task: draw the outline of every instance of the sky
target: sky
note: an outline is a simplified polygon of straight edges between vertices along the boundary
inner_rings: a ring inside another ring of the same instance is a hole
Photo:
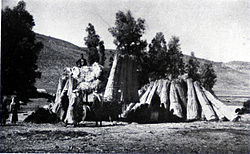
[[[157,32],[163,32],[167,43],[172,36],[179,36],[182,53],[189,55],[193,51],[196,57],[203,58],[219,62],[240,61],[246,61],[250,62],[250,0],[186,0],[99,0],[24,0],[26,3],[26,9],[33,15],[35,23],[33,30],[38,33],[65,40],[82,47],[85,46],[83,38],[87,36],[85,30],[89,23],[93,24],[97,33],[104,42],[106,49],[115,49],[116,47],[113,43],[114,39],[107,28],[113,27],[115,22],[115,13],[119,11],[126,11],[130,10],[135,18],[144,18],[146,22],[146,30],[143,39],[150,43]],[[18,0],[2,0],[2,8],[9,7],[17,6]]]

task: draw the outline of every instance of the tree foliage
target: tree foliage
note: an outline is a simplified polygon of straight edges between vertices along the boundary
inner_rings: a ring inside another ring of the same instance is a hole
[[[202,66],[201,73],[201,78],[200,76],[201,80],[200,78],[203,87],[210,91],[212,91],[212,89],[216,81],[217,76],[216,75],[215,71],[214,71],[212,63],[206,63]]]
[[[167,73],[167,66],[168,62],[167,51],[167,47],[166,42],[164,36],[162,32],[158,32],[160,33],[157,33],[155,37],[154,37],[149,45],[148,58],[148,64],[147,69],[149,72],[149,77],[154,80],[156,79],[165,78]]]
[[[134,55],[138,57],[140,56],[147,45],[146,41],[141,39],[142,35],[144,34],[145,28],[145,20],[140,18],[139,17],[136,21],[135,19],[132,15],[130,11],[129,11],[125,13],[121,11],[120,11],[116,13],[116,16],[115,27],[109,28],[109,30],[112,35],[115,39],[114,38],[114,43],[117,47],[118,52],[119,51],[123,54],[127,54]]]
[[[188,62],[185,67],[185,71],[187,72],[188,76],[188,77],[193,79],[193,81],[200,81],[200,75],[199,71],[200,67],[200,64],[196,57],[195,56],[193,51],[191,54],[191,56],[188,61]]]
[[[182,59],[183,55],[182,55],[179,42],[179,38],[174,36],[172,37],[167,46],[166,43],[163,33],[160,32],[156,34],[156,35],[152,40],[152,41],[149,45],[149,49],[148,54],[146,57],[147,67],[144,67],[149,70],[149,74],[148,75],[151,79],[156,80],[154,79],[167,78],[172,79],[176,78],[184,73],[184,64]]]
[[[89,65],[91,65],[95,62],[97,62],[103,65],[105,60],[105,49],[104,42],[102,41],[100,41],[100,36],[96,34],[96,32],[94,26],[90,23],[89,23],[87,28],[86,29],[86,33],[87,31],[88,35],[89,36],[85,37],[84,36],[85,44],[88,48],[88,61]]]
[[[167,71],[170,79],[171,78],[176,78],[184,73],[184,67],[183,58],[182,60],[183,55],[181,51],[179,40],[179,38],[173,35],[168,44],[167,60],[168,62]]]
[[[141,18],[135,19],[130,11],[128,11],[125,13],[119,10],[116,14],[115,26],[110,28],[109,29],[110,34],[111,33],[114,38],[114,43],[117,47],[117,51],[122,54],[127,54],[136,56],[138,64],[139,82],[140,85],[147,83],[148,79],[146,78],[145,71],[143,63],[143,57],[145,56],[145,52],[144,51],[147,45],[147,44],[146,40],[142,40],[141,38],[144,33],[145,29],[145,20]]]
[[[212,89],[216,81],[217,76],[216,75],[214,70],[213,67],[212,63],[204,63],[202,66],[200,63],[194,55],[194,53],[192,52],[188,62],[185,67],[185,70],[188,75],[188,77],[193,79],[193,81],[199,81],[204,88],[212,92]]]
[[[147,45],[147,41],[140,39],[144,33],[145,29],[145,20],[140,18],[136,20],[132,15],[130,11],[126,12],[118,11],[116,15],[115,27],[109,28],[110,32],[114,38],[114,43],[117,47],[117,51],[123,54],[135,55],[139,63],[138,68],[139,72],[140,85],[143,85],[149,82],[149,78],[153,80],[164,78],[173,79],[177,78],[187,72],[189,77],[201,82],[207,89],[211,89],[215,82],[216,76],[212,67],[213,66],[208,65],[204,66],[203,72],[200,72],[200,64],[193,54],[186,65],[184,64],[183,59],[183,55],[181,51],[179,38],[175,36],[172,37],[167,45],[163,33],[158,32],[149,45],[149,52],[144,52]]]
[[[37,56],[39,52],[43,46],[41,42],[37,42],[35,38],[35,33],[31,30],[35,24],[32,16],[25,8],[25,2],[21,1],[12,9],[6,7],[2,12],[2,44],[1,48],[2,54],[2,70],[1,74],[2,78],[2,83],[1,87],[3,94],[11,94],[15,93],[21,97],[26,97],[29,92],[36,90],[35,86],[34,88],[35,79],[41,76],[41,73],[37,71],[37,66],[36,62],[37,60]]]

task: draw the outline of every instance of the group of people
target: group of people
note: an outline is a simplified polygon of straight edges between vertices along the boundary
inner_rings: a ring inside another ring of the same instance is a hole
[[[6,97],[8,96],[3,96],[1,103],[1,125],[5,125],[6,123],[6,121],[9,117],[9,113],[11,113],[11,123],[16,124],[14,123],[18,122],[18,111],[20,108],[20,104],[18,98],[16,96],[12,96],[10,102],[10,98]]]

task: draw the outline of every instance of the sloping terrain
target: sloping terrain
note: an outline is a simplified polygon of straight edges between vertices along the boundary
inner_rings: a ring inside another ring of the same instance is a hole
[[[229,63],[217,63],[213,66],[215,66],[215,70],[218,77],[215,87],[214,86],[215,90],[218,90],[222,88],[226,90],[224,91],[231,91],[229,90],[235,91],[239,91],[234,95],[244,95],[248,94],[244,92],[249,92],[250,88],[249,78],[250,76],[250,69],[244,69],[246,68],[239,69],[240,65],[229,65]],[[247,65],[249,65],[248,68],[250,65],[250,64]]]
[[[75,62],[79,58],[81,53],[83,53],[81,48],[78,47],[68,42],[38,34],[36,36],[37,40],[42,42],[44,46],[44,47],[40,52],[39,54],[37,64],[38,62],[38,70],[42,72],[42,74],[41,79],[38,79],[36,84],[37,88],[43,88],[49,91],[50,92],[55,92],[57,84],[59,77],[62,72],[64,67],[70,67],[74,66]]]
[[[81,48],[71,43],[62,40],[47,36],[39,34],[36,34],[36,37],[37,41],[41,41],[43,43],[44,47],[40,52],[39,54],[37,64],[38,62],[38,70],[42,72],[42,74],[41,78],[37,80],[36,85],[37,88],[43,88],[47,90],[48,92],[55,93],[56,91],[59,77],[65,67],[72,67],[76,65],[76,61],[80,58],[81,53],[83,53],[86,60],[87,58],[87,49],[85,48]],[[105,67],[109,67],[110,61],[109,63],[110,56],[113,56],[113,50],[106,50],[106,56]]]
[[[247,100],[250,99],[250,68],[250,63],[248,62],[244,62],[240,63],[236,62],[232,62],[228,63],[217,63],[214,65],[215,71],[217,75],[217,81],[213,89],[215,91],[216,95],[220,97],[221,99],[225,101],[238,102],[242,102]]]
[[[80,58],[80,54],[83,52],[87,60],[87,49],[79,47],[71,43],[62,40],[47,36],[39,34],[35,37],[44,44],[44,47],[40,53],[38,59],[38,67],[42,74],[41,79],[38,79],[36,84],[37,88],[43,88],[52,93],[56,93],[57,84],[59,77],[62,72],[64,67],[70,67],[75,66],[75,62]],[[235,101],[241,102],[250,99],[250,81],[249,83],[250,75],[250,62],[245,62],[235,61],[227,63],[217,62],[210,61],[205,59],[199,59],[200,63],[205,63],[212,62],[217,76],[217,81],[214,87],[214,90],[217,96],[221,98],[225,101]],[[106,50],[106,57],[105,66],[107,69],[110,65],[110,59],[114,54],[114,50]],[[184,55],[184,62],[186,62],[190,56]]]

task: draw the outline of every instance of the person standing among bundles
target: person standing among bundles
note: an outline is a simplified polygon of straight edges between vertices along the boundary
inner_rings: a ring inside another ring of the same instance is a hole
[[[12,101],[10,105],[10,110],[12,114],[11,121],[11,123],[16,124],[14,123],[18,122],[18,115],[19,103],[16,96],[14,96],[13,98],[12,96]]]
[[[87,65],[87,62],[85,58],[84,59],[84,54],[81,54],[81,57],[76,63],[77,66],[80,67]]]

